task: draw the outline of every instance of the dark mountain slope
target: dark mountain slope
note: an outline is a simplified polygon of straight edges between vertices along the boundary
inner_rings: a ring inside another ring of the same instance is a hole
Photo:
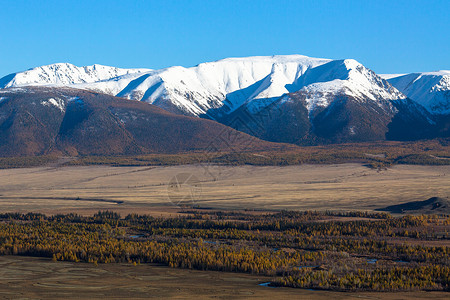
[[[25,87],[21,88],[0,90],[0,156],[37,155],[58,152],[73,155],[101,155],[155,153],[171,153],[191,151],[223,151],[268,150],[291,146],[279,145],[263,141],[213,121],[191,117],[175,115],[153,105],[136,101],[129,101],[111,96],[82,90],[66,88]]]
[[[424,108],[408,99],[396,100],[382,100],[374,101],[370,99],[359,99],[344,93],[335,93],[322,95],[330,104],[325,107],[318,107],[314,110],[308,111],[307,104],[308,92],[302,90],[284,96],[272,102],[259,111],[254,112],[245,105],[219,121],[236,129],[253,135],[265,140],[276,142],[291,143],[302,145],[393,140],[410,140],[439,137],[436,127],[433,123],[433,117]]]

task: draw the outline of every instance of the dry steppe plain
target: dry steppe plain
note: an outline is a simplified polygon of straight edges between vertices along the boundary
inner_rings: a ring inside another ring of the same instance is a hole
[[[412,201],[424,200],[433,196],[446,197],[450,196],[450,166],[396,165],[384,170],[371,169],[361,164],[352,163],[326,165],[302,165],[281,167],[196,165],[137,167],[79,166],[53,167],[53,166],[0,170],[0,212],[40,212],[49,214],[75,212],[81,214],[91,214],[99,210],[113,210],[125,215],[132,212],[160,215],[177,213],[180,209],[173,204],[183,198],[182,204],[194,204],[200,208],[219,209],[243,209],[267,211],[284,209],[295,210],[372,210],[390,205]],[[175,177],[191,179],[177,190],[178,199],[170,196],[174,188],[170,184]],[[189,184],[195,184],[195,194]],[[199,181],[191,183],[194,177]]]

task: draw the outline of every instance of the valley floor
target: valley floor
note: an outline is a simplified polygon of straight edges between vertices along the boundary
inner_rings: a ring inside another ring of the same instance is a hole
[[[303,165],[280,167],[196,165],[153,167],[121,167],[99,166],[43,167],[0,170],[0,212],[40,212],[49,214],[75,212],[84,215],[107,209],[116,211],[124,215],[131,212],[159,215],[176,214],[180,209],[172,204],[193,205],[201,208],[224,209],[277,210],[283,209],[296,210],[372,210],[390,205],[412,201],[424,200],[434,196],[445,197],[450,196],[450,166],[395,165],[385,170],[375,170],[356,163],[328,165]],[[172,183],[190,179],[178,188]]]

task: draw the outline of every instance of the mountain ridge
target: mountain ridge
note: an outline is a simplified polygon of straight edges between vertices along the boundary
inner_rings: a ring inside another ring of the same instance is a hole
[[[424,73],[420,75],[379,75],[353,59],[334,60],[296,55],[258,56],[242,58],[228,58],[212,62],[202,63],[190,68],[176,66],[157,70],[143,69],[124,69],[95,65],[88,67],[78,67],[68,64],[51,65],[33,69],[28,73],[14,73],[14,80],[7,76],[0,80],[0,87],[36,85],[63,87],[94,92],[152,104],[175,114],[214,120],[267,141],[302,144],[354,142],[392,139],[399,140],[444,137],[449,136],[450,118],[445,113],[449,102],[450,76],[448,81],[445,73]],[[418,100],[416,95],[428,96],[431,88],[434,101],[440,104],[439,109],[430,109],[430,100]],[[411,89],[412,84],[431,77],[434,81],[430,84]],[[55,104],[48,100],[47,105]]]
[[[81,83],[92,83],[98,81],[111,79],[123,75],[133,73],[138,73],[150,71],[150,69],[125,69],[97,64],[88,66],[78,67],[69,63],[57,63],[53,64],[32,68],[22,72],[18,72],[10,74],[0,79],[0,88],[4,88],[26,86],[34,85],[38,86],[43,85],[53,85],[58,86],[71,85]]]
[[[24,88],[12,88],[0,90],[0,156],[41,155],[56,153],[67,155],[130,155],[152,153],[171,153],[205,151],[212,147],[217,152],[223,151],[228,152],[232,149],[239,151],[288,148],[293,146],[270,143],[237,131],[214,121],[173,114],[153,105],[142,102],[125,100],[104,94],[63,87],[28,87]],[[234,139],[223,139],[231,135]]]

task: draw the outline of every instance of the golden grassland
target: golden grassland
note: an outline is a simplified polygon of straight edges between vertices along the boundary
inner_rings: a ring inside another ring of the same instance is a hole
[[[187,204],[192,204],[191,199],[197,207],[214,209],[285,210],[372,210],[394,204],[412,201],[424,200],[434,196],[446,197],[450,196],[450,166],[396,165],[386,169],[372,169],[357,163],[325,165],[301,165],[280,167],[270,166],[224,166],[200,164],[195,165],[138,167],[84,166],[56,167],[52,166],[43,167],[8,169],[0,169],[0,212],[40,212],[48,214],[74,212],[82,214],[91,214],[99,210],[115,210],[123,215],[133,212],[154,214],[175,214],[180,210],[173,205],[168,196],[169,181],[178,174],[191,174],[198,178],[200,192],[192,198],[186,197]],[[190,191],[186,189],[185,193],[189,195]]]

